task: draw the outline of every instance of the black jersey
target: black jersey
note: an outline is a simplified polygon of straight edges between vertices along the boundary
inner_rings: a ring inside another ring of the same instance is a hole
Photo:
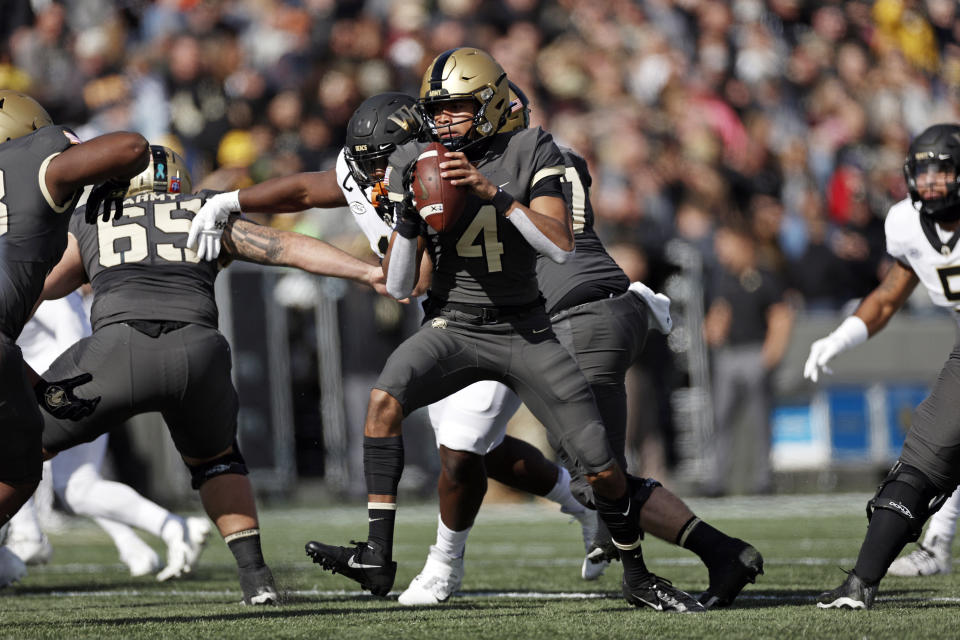
[[[11,342],[18,337],[42,290],[46,276],[62,256],[67,243],[67,227],[80,192],[60,206],[55,203],[46,186],[46,169],[50,161],[58,154],[79,141],[68,128],[51,125],[21,137],[0,144],[0,333]]]
[[[193,250],[186,248],[186,240],[192,218],[212,192],[205,191],[197,195],[145,193],[124,200],[123,218],[93,225],[85,224],[82,208],[75,213],[70,224],[70,232],[77,237],[85,270],[95,293],[90,320],[95,331],[109,324],[133,320],[179,321],[217,328],[218,314],[214,294],[214,283],[218,270],[217,261],[201,261]]]
[[[533,303],[539,296],[535,268],[537,254],[512,223],[497,214],[493,205],[469,194],[461,217],[451,231],[440,234],[429,228],[427,240],[434,266],[430,295],[432,299],[483,306],[512,306]],[[561,195],[558,178],[563,175],[563,159],[550,134],[536,128],[493,136],[480,157],[470,159],[485,177],[512,195],[520,204],[529,205],[531,199],[541,195]],[[403,186],[399,177],[425,147],[424,143],[413,142],[401,146],[391,156],[387,179],[392,200],[402,198]]]
[[[564,197],[572,213],[575,244],[575,252],[564,264],[559,264],[542,255],[537,260],[537,276],[541,291],[546,300],[546,309],[552,314],[571,305],[625,292],[629,286],[629,279],[608,253],[594,230],[594,214],[589,195],[592,180],[585,159],[571,149],[562,146],[565,169],[562,184]]]

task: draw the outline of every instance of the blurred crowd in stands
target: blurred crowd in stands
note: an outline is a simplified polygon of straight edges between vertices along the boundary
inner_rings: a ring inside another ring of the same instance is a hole
[[[761,264],[798,291],[808,306],[833,308],[875,286],[883,261],[882,218],[888,206],[905,195],[900,169],[909,138],[933,121],[957,120],[960,56],[957,4],[950,0],[805,1],[801,0],[605,0],[257,0],[217,1],[0,0],[0,85],[25,90],[38,98],[59,122],[69,123],[88,136],[111,129],[132,129],[182,148],[194,171],[202,176],[221,166],[240,170],[248,182],[300,170],[329,168],[343,140],[343,128],[354,107],[368,95],[391,89],[417,93],[422,70],[438,52],[467,43],[490,51],[532,99],[534,121],[589,158],[595,182],[593,196],[603,236],[611,243],[629,243],[655,253],[667,237],[686,237],[711,257],[713,230],[729,220],[749,226],[759,246]]]
[[[332,169],[351,112],[366,97],[388,89],[417,94],[423,70],[439,51],[468,44],[488,50],[532,100],[532,120],[588,159],[593,177],[592,197],[601,236],[636,278],[652,279],[667,239],[681,237],[700,249],[708,267],[717,265],[716,230],[727,228],[752,236],[758,267],[777,282],[794,308],[833,311],[877,286],[886,263],[882,220],[889,206],[906,195],[901,168],[910,138],[933,122],[960,120],[960,28],[954,0],[731,0],[155,0],[0,0],[0,86],[28,91],[47,107],[57,123],[71,124],[83,138],[116,128],[140,131],[151,140],[181,149],[196,178],[221,175],[211,185],[230,188],[297,171]],[[296,219],[296,229],[328,237],[354,230],[337,218],[313,212]]]

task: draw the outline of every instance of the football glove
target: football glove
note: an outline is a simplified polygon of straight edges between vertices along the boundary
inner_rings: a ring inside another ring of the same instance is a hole
[[[88,224],[96,224],[102,208],[102,219],[105,223],[110,221],[110,213],[111,207],[115,208],[114,220],[121,218],[123,207],[123,199],[129,186],[129,179],[121,179],[113,177],[94,187],[91,191],[86,202],[85,219]]]
[[[187,240],[187,247],[195,250],[200,260],[215,260],[219,255],[221,247],[221,237],[231,213],[240,211],[238,191],[216,194],[207,199],[191,222]]]
[[[827,336],[816,341],[811,345],[810,352],[804,366],[803,376],[815,383],[818,381],[820,372],[830,374],[834,372],[826,365],[838,354],[867,340],[869,333],[866,324],[856,316],[850,316],[835,330]]]
[[[425,223],[417,211],[412,186],[412,180],[415,163],[411,163],[404,172],[402,183],[404,190],[404,199],[400,202],[390,202],[392,209],[392,216],[396,223],[395,229],[400,236],[406,238],[414,238],[423,233]]]
[[[39,405],[53,416],[59,419],[79,420],[89,415],[93,412],[100,400],[100,396],[90,399],[77,398],[72,391],[76,388],[93,380],[92,374],[84,373],[72,378],[54,382],[48,382],[42,379],[33,387]]]

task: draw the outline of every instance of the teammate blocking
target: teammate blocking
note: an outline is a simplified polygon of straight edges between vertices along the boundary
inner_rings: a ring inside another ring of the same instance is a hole
[[[885,220],[887,251],[896,260],[881,284],[863,299],[854,314],[846,318],[832,333],[812,344],[803,375],[815,382],[836,355],[861,343],[882,329],[920,283],[924,285],[933,303],[960,313],[960,292],[951,288],[952,277],[960,271],[960,252],[957,248],[960,228],[960,125],[939,123],[923,131],[911,143],[903,169],[910,196],[892,206]],[[924,523],[960,484],[960,358],[960,342],[953,347],[929,396],[917,407],[900,456],[867,505],[869,525],[855,565],[841,585],[818,596],[819,608],[871,609],[881,580],[893,561],[908,542],[918,540]]]
[[[245,462],[236,442],[238,399],[231,377],[230,346],[217,330],[218,313],[212,285],[221,265],[201,260],[185,246],[190,219],[210,193],[189,195],[190,181],[181,158],[165,147],[150,148],[150,165],[127,194],[125,219],[85,225],[78,213],[71,219],[71,239],[63,258],[45,282],[44,297],[61,297],[88,279],[95,293],[91,317],[93,334],[71,347],[50,366],[51,374],[73,375],[77,370],[90,370],[95,378],[83,391],[102,397],[96,412],[76,422],[59,419],[48,420],[43,433],[43,448],[55,453],[94,438],[140,412],[160,411],[205,508],[236,559],[245,604],[274,604],[279,598],[261,551],[259,521]],[[263,264],[294,266],[317,274],[349,278],[383,290],[381,267],[367,264],[321,241],[294,233],[277,231],[237,218],[228,222],[223,241],[230,257]]]
[[[91,193],[90,220],[99,214],[99,205],[116,206],[115,191],[145,167],[149,159],[147,141],[136,133],[110,133],[82,143],[69,128],[54,125],[44,108],[30,97],[12,90],[0,90],[0,389],[0,427],[5,443],[0,449],[0,526],[4,525],[36,489],[42,468],[40,435],[44,424],[38,404],[51,414],[64,419],[77,419],[89,414],[97,405],[96,397],[78,397],[73,391],[91,380],[88,372],[80,370],[55,383],[40,377],[26,365],[15,342],[39,298],[47,273],[59,260],[67,244],[67,226],[85,185],[98,184]]]

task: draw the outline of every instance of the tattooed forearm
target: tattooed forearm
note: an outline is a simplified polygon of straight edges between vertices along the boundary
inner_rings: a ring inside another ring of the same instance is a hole
[[[257,263],[270,265],[281,264],[284,248],[281,238],[281,232],[271,228],[255,224],[247,220],[237,219],[228,226],[222,237],[223,244],[234,257]]]

